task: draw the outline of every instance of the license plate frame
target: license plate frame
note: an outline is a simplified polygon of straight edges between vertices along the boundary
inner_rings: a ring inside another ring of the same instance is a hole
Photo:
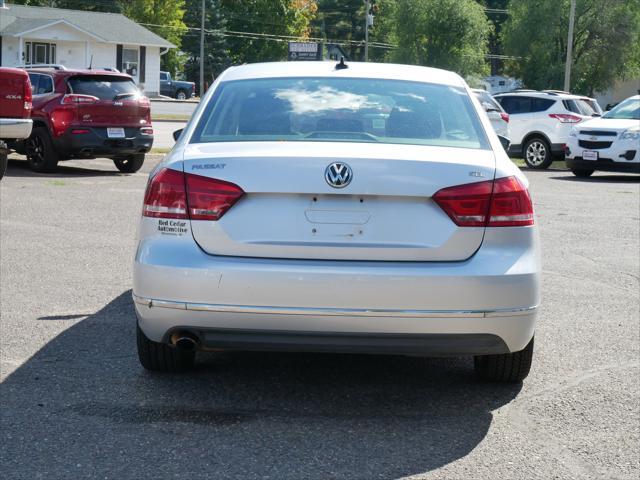
[[[589,150],[584,150],[582,156],[583,160],[592,161],[597,161],[599,156],[597,151]]]
[[[111,127],[107,128],[107,134],[108,138],[118,138],[122,139],[126,138],[125,131],[125,129],[121,127]]]

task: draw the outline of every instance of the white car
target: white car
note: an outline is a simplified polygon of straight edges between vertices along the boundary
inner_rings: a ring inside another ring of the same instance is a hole
[[[510,140],[509,125],[509,114],[506,113],[502,107],[487,91],[479,89],[473,89],[473,91],[487,115],[496,134],[504,137]]]
[[[537,230],[526,178],[507,156],[496,134],[463,79],[455,73],[422,67],[371,63],[290,62],[244,65],[228,69],[217,78],[169,154],[150,174],[142,211],[133,278],[133,296],[138,319],[138,351],[141,364],[149,370],[184,371],[193,366],[195,351],[212,349],[277,350],[422,355],[475,355],[475,368],[483,379],[518,382],[527,376],[531,365],[540,273]]]
[[[625,172],[640,173],[640,95],[636,95],[625,100],[599,118],[588,121],[573,129],[570,133],[565,154],[565,159],[567,166],[576,176],[587,177],[597,170],[612,172]]]
[[[565,146],[572,127],[577,124],[592,118],[593,110],[578,96],[569,94],[550,92],[540,92],[532,90],[523,90],[509,93],[495,95],[494,97],[509,115],[510,120],[509,125],[511,145],[508,152],[512,155],[522,157],[529,168],[536,169],[545,169],[553,162],[554,157],[563,158]]]

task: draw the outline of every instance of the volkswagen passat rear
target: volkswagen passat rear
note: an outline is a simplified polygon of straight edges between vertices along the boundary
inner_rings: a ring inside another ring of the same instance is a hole
[[[521,381],[530,370],[539,278],[537,234],[527,180],[510,161],[485,116],[471,100],[467,84],[455,73],[422,67],[352,63],[343,68],[327,61],[236,66],[223,73],[207,94],[171,153],[151,174],[145,194],[134,272],[134,298],[138,319],[138,350],[142,365],[149,370],[181,371],[193,365],[196,351],[211,349],[280,350],[437,356],[474,355],[476,369],[483,378],[501,381]]]

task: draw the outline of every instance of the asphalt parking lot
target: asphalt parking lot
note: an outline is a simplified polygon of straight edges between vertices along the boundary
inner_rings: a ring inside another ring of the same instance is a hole
[[[364,479],[405,477],[435,479],[600,478],[635,479],[640,471],[640,384],[639,276],[640,272],[640,176],[597,174],[583,181],[564,171],[529,172],[543,247],[543,298],[537,331],[533,372],[523,385],[504,386],[481,383],[474,379],[471,359],[426,359],[399,357],[258,353],[211,354],[200,356],[195,373],[184,375],[153,375],[138,365],[135,348],[135,319],[130,290],[137,223],[147,174],[158,156],[133,175],[119,174],[109,160],[63,163],[56,174],[40,175],[29,172],[24,161],[12,160],[1,184],[0,305],[1,382],[0,387],[0,463],[3,479],[64,478],[181,478]]]

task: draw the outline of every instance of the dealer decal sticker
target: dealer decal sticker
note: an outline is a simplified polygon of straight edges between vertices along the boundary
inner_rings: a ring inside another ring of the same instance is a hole
[[[187,222],[179,220],[158,220],[158,230],[161,234],[172,235],[182,236],[188,232]]]

